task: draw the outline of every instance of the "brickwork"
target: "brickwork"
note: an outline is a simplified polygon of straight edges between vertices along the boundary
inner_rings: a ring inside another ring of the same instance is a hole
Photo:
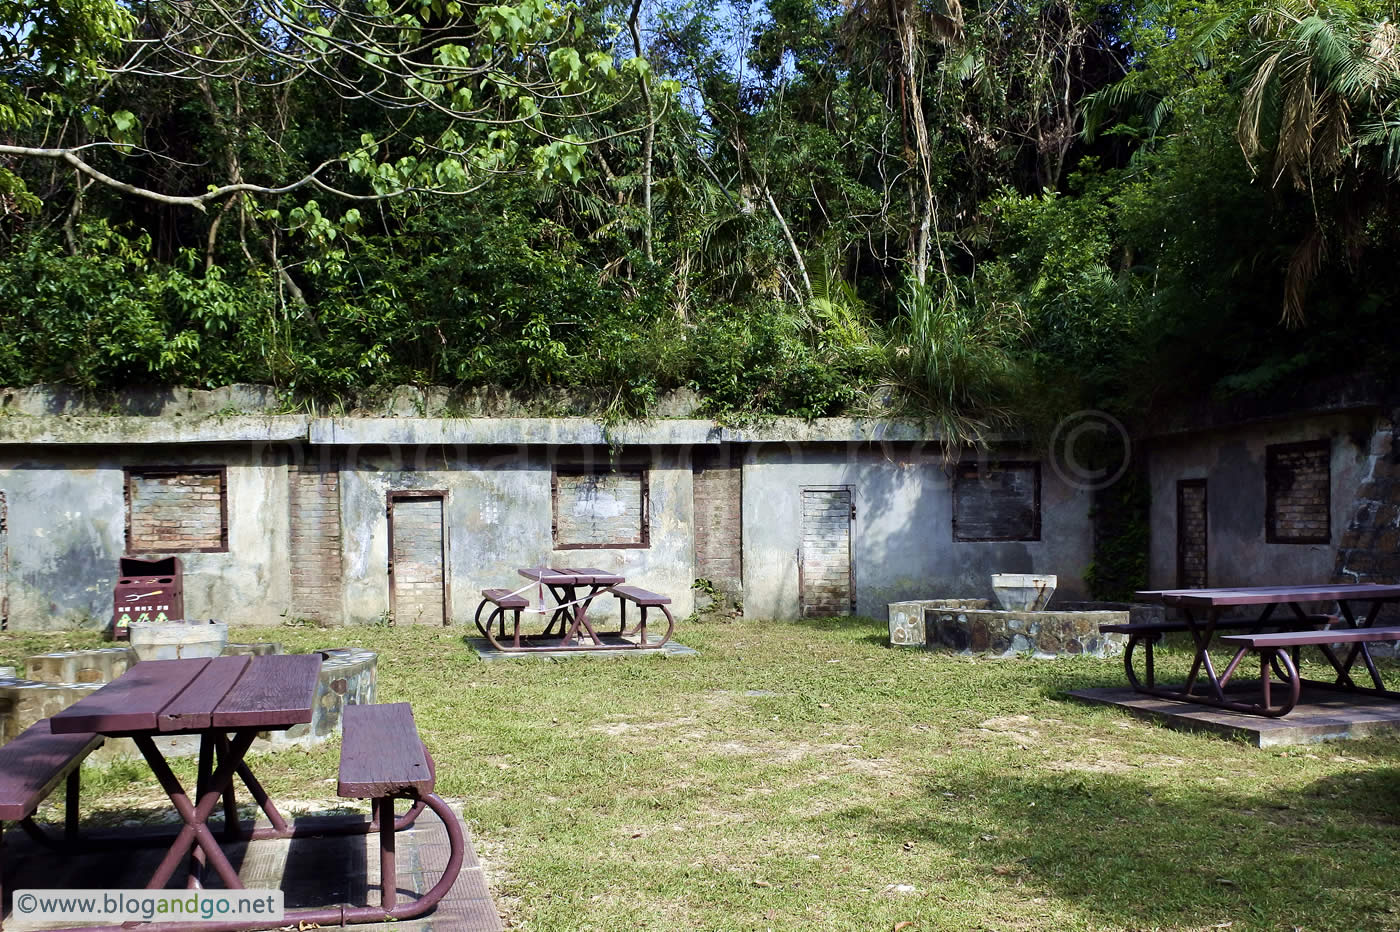
[[[734,595],[739,593],[742,583],[742,469],[728,462],[727,458],[708,461],[698,459],[693,471],[693,487],[696,575],[709,581],[717,588]]]
[[[1271,446],[1266,451],[1267,517],[1267,538],[1270,542],[1289,543],[1330,543],[1330,440]]]
[[[554,514],[554,538],[556,547],[643,546],[647,543],[644,486],[645,478],[642,469],[578,474],[559,469],[555,477]]]
[[[127,471],[126,491],[128,511],[127,548],[128,553],[156,552],[218,551],[227,549],[226,518],[223,471],[218,469],[160,470],[132,470]]]
[[[1040,535],[1039,463],[1013,463],[985,464],[969,463],[958,466],[953,491],[954,507],[953,524],[954,540],[963,541],[1038,540]]]
[[[1208,586],[1207,489],[1205,480],[1179,482],[1177,487],[1178,503],[1178,586],[1182,588],[1204,588]]]
[[[802,520],[801,557],[802,579],[801,602],[802,614],[807,617],[822,617],[849,614],[852,610],[850,545],[851,523],[851,492],[845,489],[831,490],[809,490],[802,490]]]
[[[440,625],[444,624],[444,597],[443,502],[440,497],[397,498],[392,504],[393,517],[391,558],[393,562],[394,620],[399,625],[411,624]]]
[[[294,465],[289,468],[290,490],[290,551],[293,603],[291,609],[293,616],[335,625],[342,621],[342,529],[338,470],[307,465]]]

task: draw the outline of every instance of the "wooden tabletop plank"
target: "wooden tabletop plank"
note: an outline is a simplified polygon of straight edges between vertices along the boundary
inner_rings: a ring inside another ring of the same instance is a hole
[[[210,728],[212,712],[244,674],[250,663],[248,655],[214,658],[178,697],[166,706],[157,718],[157,728],[163,732],[195,730]]]
[[[260,726],[283,728],[311,721],[321,659],[319,654],[265,656],[253,658],[244,673],[211,712],[211,726],[217,728],[242,728]]]
[[[209,659],[146,660],[136,664],[114,681],[52,717],[53,734],[70,734],[88,732],[107,734],[156,730],[158,717],[162,710],[184,691],[209,663]]]
[[[541,582],[546,585],[574,585],[579,584],[579,580],[571,574],[552,568],[536,567],[518,569],[519,575],[527,579]]]
[[[433,792],[434,783],[423,746],[416,730],[409,703],[350,705],[343,710],[343,736],[338,785],[338,795],[349,798],[376,798],[413,789],[422,794]]]
[[[1378,584],[1319,584],[1220,588],[1214,589],[1143,590],[1135,594],[1137,598],[1175,605],[1210,607],[1257,605],[1276,603],[1348,600],[1400,599],[1400,585]]]
[[[593,567],[579,568],[570,567],[560,571],[571,574],[578,578],[579,584],[604,585],[615,585],[625,582],[625,577],[609,571]]]

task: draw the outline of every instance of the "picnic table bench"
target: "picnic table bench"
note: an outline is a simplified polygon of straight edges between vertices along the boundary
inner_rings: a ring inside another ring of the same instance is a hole
[[[595,568],[560,568],[533,567],[519,569],[518,574],[534,583],[516,591],[500,588],[481,589],[482,599],[476,608],[475,623],[478,630],[496,649],[506,652],[576,650],[592,651],[655,648],[665,645],[674,632],[674,619],[669,609],[671,598],[635,586],[625,585],[625,576]],[[588,606],[601,594],[612,594],[619,599],[621,618],[617,636],[606,639],[599,634],[588,617]],[[521,633],[521,614],[527,611],[551,615],[542,634],[530,635]],[[665,635],[654,643],[647,634],[648,611],[659,608],[669,622]],[[629,602],[642,612],[636,627],[628,629],[626,607]],[[513,617],[513,635],[507,640],[505,625],[507,612]],[[531,609],[531,601],[525,593],[536,588],[538,607]],[[554,598],[556,604],[551,607],[544,604],[545,589]]]
[[[344,797],[373,799],[373,817],[301,826],[288,824],[252,772],[244,757],[257,734],[311,721],[322,657],[312,654],[140,662],[117,679],[0,748],[0,819],[18,819],[26,825],[39,801],[65,777],[69,780],[69,838],[76,823],[76,766],[106,736],[132,737],[183,822],[174,836],[134,838],[129,833],[107,840],[83,838],[80,843],[102,846],[170,843],[147,887],[164,889],[182,863],[188,866],[187,886],[201,888],[204,866],[212,867],[228,890],[244,886],[207,822],[222,799],[225,838],[291,838],[315,835],[379,835],[382,873],[380,905],[290,909],[278,920],[231,923],[186,922],[145,924],[159,929],[204,932],[338,925],[408,919],[429,912],[454,884],[467,850],[461,826],[451,808],[434,793],[436,767],[420,738],[408,704],[345,707],[339,790]],[[394,871],[395,834],[411,826],[424,807],[441,817],[450,843],[443,875],[425,895],[399,903]],[[201,741],[194,792],[183,787],[153,739],[171,735],[197,735]],[[247,830],[239,823],[233,795],[233,777],[238,775],[272,824]],[[408,812],[396,818],[393,805],[398,798],[411,801]]]
[[[1367,646],[1370,642],[1400,642],[1400,627],[1360,627],[1309,631],[1281,632],[1222,636],[1221,641],[1239,648],[1221,678],[1222,685],[1227,683],[1244,656],[1252,651],[1260,655],[1262,674],[1261,680],[1262,714],[1274,717],[1285,715],[1295,707],[1305,683],[1400,699],[1400,693],[1387,689]],[[1329,662],[1337,676],[1332,683],[1301,678],[1298,667],[1299,649],[1305,646],[1315,646]],[[1273,706],[1269,670],[1282,666],[1282,678],[1289,693],[1281,705]],[[1363,661],[1375,687],[1361,687],[1352,679],[1351,672],[1358,658]],[[1350,645],[1345,660],[1339,659],[1333,645]]]
[[[350,921],[371,921],[412,918],[430,910],[450,889],[461,869],[466,846],[460,825],[448,805],[435,794],[435,764],[418,734],[409,703],[346,706],[343,715],[343,736],[337,791],[341,797],[372,800],[373,813],[370,826],[377,826],[380,842],[381,909],[361,908]],[[395,799],[408,799],[415,805],[411,815],[426,805],[441,818],[449,837],[449,860],[436,885],[409,907],[398,907],[395,859],[395,832],[402,827],[394,812]]]
[[[1139,591],[1136,598],[1177,608],[1183,616],[1180,622],[1117,626],[1130,636],[1125,658],[1129,680],[1135,690],[1148,695],[1270,717],[1284,716],[1296,706],[1303,685],[1398,698],[1400,694],[1386,689],[1366,646],[1367,642],[1400,640],[1400,629],[1374,625],[1383,604],[1400,601],[1400,585],[1364,584],[1326,584]],[[1148,642],[1147,683],[1137,679],[1130,658],[1135,643],[1182,624],[1194,642],[1195,654],[1185,685],[1175,688],[1156,684]],[[1256,651],[1261,660],[1260,702],[1247,702],[1224,693],[1245,655]],[[1319,646],[1337,674],[1332,682],[1304,680],[1298,672],[1299,649],[1306,646]],[[1250,629],[1243,633],[1220,634],[1219,644],[1236,649],[1222,675],[1217,673],[1210,652],[1220,631],[1238,632],[1242,626]],[[1363,659],[1376,687],[1360,687],[1350,674],[1357,659]],[[1253,620],[1227,620],[1222,617],[1227,608],[1259,608],[1260,614]],[[1273,703],[1271,672],[1276,673],[1287,689],[1287,697],[1279,706]],[[1305,605],[1336,602],[1337,614],[1308,613]],[[1282,622],[1271,619],[1278,607],[1287,606],[1293,617]],[[1333,644],[1352,644],[1345,661],[1337,659]],[[1369,603],[1365,616],[1358,619],[1353,602]],[[1265,631],[1266,626],[1284,630]]]
[[[53,842],[33,820],[37,808],[61,782],[65,782],[65,806],[64,837],[68,842],[76,838],[80,787],[80,766],[89,753],[102,745],[104,738],[94,733],[52,734],[49,720],[45,719],[32,725],[0,749],[0,833],[5,822],[17,822],[27,834],[46,845]],[[3,891],[3,860],[0,860],[0,891]],[[4,845],[0,842],[0,859]]]

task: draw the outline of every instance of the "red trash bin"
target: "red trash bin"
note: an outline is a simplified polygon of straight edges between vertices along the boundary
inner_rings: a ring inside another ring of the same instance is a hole
[[[182,563],[178,557],[168,557],[148,560],[123,556],[120,560],[120,575],[115,587],[112,626],[113,635],[116,640],[126,640],[129,636],[129,625],[134,622],[162,622],[184,620]]]

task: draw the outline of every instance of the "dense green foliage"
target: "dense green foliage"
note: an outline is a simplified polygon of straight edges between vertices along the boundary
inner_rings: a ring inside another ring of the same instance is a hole
[[[548,3],[301,6],[230,53],[228,23],[260,14],[232,0],[126,5],[87,0],[70,4],[4,3],[0,104],[0,383],[60,381],[96,390],[131,383],[269,382],[311,397],[337,397],[396,382],[577,390],[614,414],[643,414],[666,389],[693,387],[716,415],[927,412],[958,436],[1093,405],[1132,418],[1173,392],[1256,392],[1327,367],[1360,342],[1383,364],[1392,346],[1387,312],[1400,285],[1393,203],[1400,162],[1400,38],[1392,3],[1364,0],[1033,2],[986,0],[835,4],[829,0],[772,0],[762,9],[725,0],[577,8]],[[339,27],[349,9],[374,37],[347,53]],[[296,58],[278,31],[305,37]]]

